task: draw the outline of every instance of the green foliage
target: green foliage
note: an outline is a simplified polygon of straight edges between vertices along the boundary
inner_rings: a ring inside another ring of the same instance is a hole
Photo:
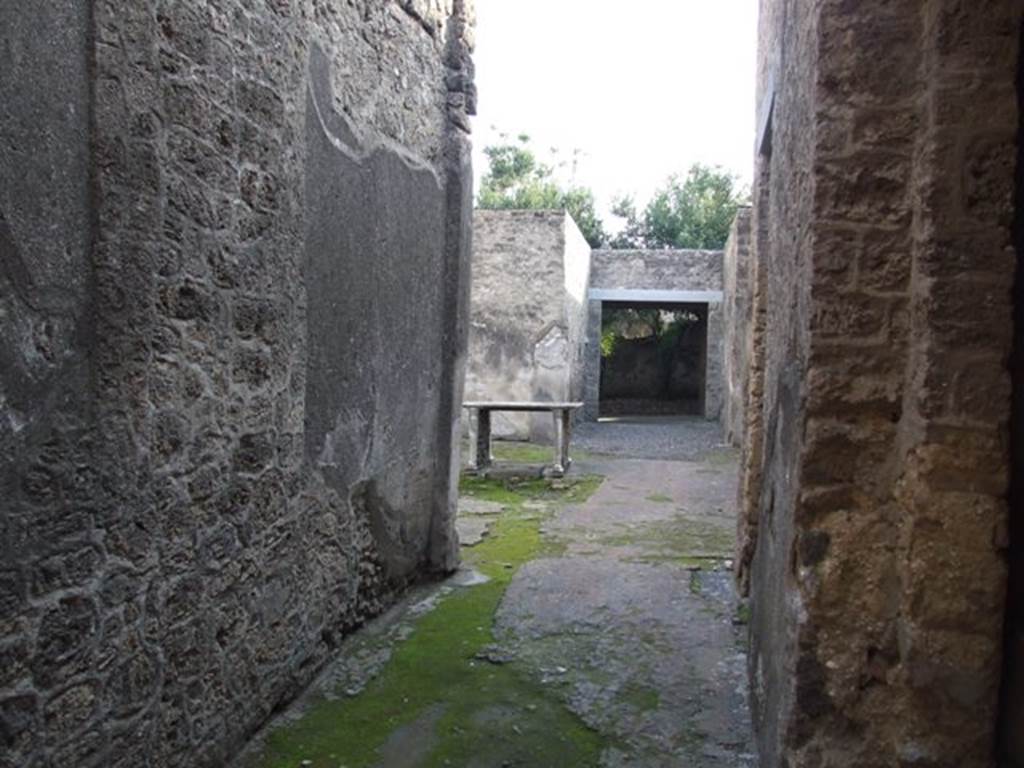
[[[738,207],[744,203],[747,196],[738,186],[738,178],[720,168],[695,163],[684,177],[674,175],[660,188],[641,214],[637,213],[634,201],[628,197],[618,198],[612,212],[626,220],[625,228],[609,243],[616,248],[674,248],[719,249],[724,247]]]
[[[620,337],[615,328],[607,327],[602,330],[600,346],[602,357],[609,358],[613,356]]]
[[[573,184],[564,187],[555,180],[555,168],[540,162],[530,144],[530,137],[524,134],[517,137],[515,142],[507,142],[485,148],[489,168],[482,180],[476,203],[480,209],[521,209],[534,210],[557,209],[566,210],[575,220],[587,242],[593,247],[601,246],[606,238],[602,220],[597,212],[595,199],[592,190]]]
[[[677,345],[679,337],[685,328],[699,321],[698,317],[690,312],[680,311],[666,311],[659,309],[620,308],[608,310],[603,313],[602,324],[601,349],[602,356],[606,358],[612,357],[620,341],[627,338],[635,338],[639,335],[653,337],[662,351],[669,352]]]
[[[612,248],[621,249],[644,248],[644,235],[642,218],[638,215],[635,201],[629,196],[620,196],[613,201],[611,210],[614,216],[625,220],[625,225],[607,244]]]

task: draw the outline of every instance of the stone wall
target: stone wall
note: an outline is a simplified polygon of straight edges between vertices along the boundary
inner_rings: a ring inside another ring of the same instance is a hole
[[[741,595],[748,596],[750,584],[750,567],[757,539],[761,483],[763,470],[765,412],[764,403],[768,282],[767,259],[771,242],[769,225],[770,217],[771,164],[770,157],[759,157],[755,163],[754,205],[751,214],[750,322],[745,340],[737,338],[734,343],[743,344],[747,378],[743,409],[741,413],[740,470],[737,505],[736,578]]]
[[[749,382],[749,360],[748,343],[751,333],[753,286],[753,276],[751,242],[751,209],[745,206],[739,210],[733,222],[723,256],[723,287],[724,297],[722,307],[723,387],[722,427],[728,442],[739,446],[743,434],[744,414]]]
[[[761,455],[743,503],[756,508],[751,562],[752,692],[762,766],[991,766],[995,740],[1006,578],[1009,382],[1006,365],[1012,331],[1010,287],[1014,268],[1010,241],[1017,110],[1014,82],[1021,11],[1018,3],[974,4],[945,0],[909,4],[775,1],[762,3],[759,78],[763,123],[768,125],[755,188],[755,330],[760,274],[764,269],[764,376]]]
[[[611,290],[633,292],[633,298],[618,299],[627,303],[658,302],[653,295],[644,296],[646,292],[673,291],[723,292],[723,255],[722,251],[674,250],[593,250],[590,284],[591,290]],[[718,300],[708,302],[708,337],[704,404],[704,416],[709,419],[718,419],[722,411],[724,394],[723,345],[724,328],[720,294]],[[584,419],[597,420],[600,408],[600,346],[602,315],[601,300],[591,299],[588,314],[586,359],[584,363]],[[679,300],[666,299],[659,302],[668,305]]]
[[[590,273],[590,249],[572,218],[563,211],[476,210],[473,221],[473,268],[469,350],[465,391],[466,400],[509,401],[554,401],[579,400],[582,396],[582,363],[586,327],[586,291]],[[498,437],[547,441],[554,435],[551,416],[494,413],[493,434]]]
[[[591,247],[582,234],[571,216],[566,215],[565,264],[566,305],[571,356],[569,361],[570,381],[568,392],[569,399],[577,402],[583,400],[585,383],[584,378],[587,343],[587,325],[589,318],[589,303],[588,296],[591,272]],[[573,414],[576,419],[582,418],[582,412],[578,411]]]
[[[1024,101],[1024,57],[1018,52],[1017,79],[1016,83],[1018,111],[1015,206],[1013,229],[1016,255],[1016,273],[1013,296],[1014,310],[1014,336],[1013,351],[1010,358],[1012,387],[1011,430],[1011,472],[1009,537],[1010,541],[1009,578],[1005,638],[1003,691],[1001,710],[1000,747],[1006,768],[1024,768],[1024,645],[1024,140],[1024,112],[1019,107]]]
[[[592,263],[591,288],[604,289],[721,291],[722,287],[723,251],[682,250],[676,249],[648,250],[617,250],[599,249],[592,252]]]
[[[0,7],[0,384],[0,766],[221,766],[269,715],[308,683],[345,633],[379,610],[411,579],[452,568],[457,556],[450,495],[467,281],[470,191],[467,112],[472,112],[471,13],[465,2],[281,0],[62,3],[49,1]]]

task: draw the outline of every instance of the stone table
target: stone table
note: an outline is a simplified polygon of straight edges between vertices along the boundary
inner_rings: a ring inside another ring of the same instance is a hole
[[[470,421],[470,457],[469,468],[478,474],[484,474],[494,461],[491,451],[491,414],[495,411],[530,412],[550,412],[554,420],[555,430],[554,463],[545,470],[546,474],[557,477],[564,476],[571,464],[569,453],[572,413],[583,407],[583,402],[493,402],[471,401],[463,403],[463,408],[469,411]]]

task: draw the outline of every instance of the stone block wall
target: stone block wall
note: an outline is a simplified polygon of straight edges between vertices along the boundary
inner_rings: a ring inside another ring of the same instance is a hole
[[[1010,358],[1012,387],[1011,428],[1011,468],[1009,538],[1010,542],[1009,577],[1005,633],[1004,668],[1000,728],[1000,752],[1006,768],[1024,768],[1024,140],[1024,112],[1019,108],[1024,101],[1024,55],[1018,52],[1017,77],[1016,81],[1018,112],[1015,206],[1013,227],[1016,256],[1016,273],[1013,291],[1014,315],[1014,333],[1013,350]]]
[[[753,277],[751,243],[751,211],[748,206],[739,210],[733,223],[723,256],[723,288],[724,296],[721,315],[723,352],[722,359],[724,384],[723,389],[722,425],[727,442],[737,445],[741,442],[748,389],[750,360],[748,349],[753,311]]]
[[[679,249],[640,250],[597,249],[592,254],[591,288],[606,289],[722,291],[723,251]]]
[[[759,84],[765,136],[754,190],[755,336],[763,307],[763,404],[759,422],[748,424],[743,505],[756,510],[740,569],[750,577],[752,616],[751,680],[762,766],[989,766],[993,765],[1006,589],[1009,381],[1006,363],[1011,341],[1012,223],[1017,109],[1015,86],[1021,4],[932,0],[913,4],[777,1],[761,3]]]
[[[476,210],[473,219],[473,269],[468,364],[466,370],[465,400],[508,401],[574,401],[582,399],[582,367],[587,311],[586,293],[590,274],[590,249],[572,218],[563,211]],[[549,415],[494,413],[493,434],[498,437],[547,441],[553,437],[553,421]]]
[[[345,633],[378,611],[410,580],[455,566],[450,488],[460,392],[471,200],[467,114],[473,110],[471,9],[465,1],[216,0],[65,3],[44,0],[0,9],[0,343],[0,766],[222,766],[265,719],[310,681]]]
[[[724,333],[722,301],[723,277],[723,252],[674,249],[657,250],[593,250],[590,284],[591,290],[611,290],[625,293],[619,301],[643,303],[653,301],[652,306],[657,306],[650,293],[672,291],[713,292],[718,294],[713,301],[709,301],[707,321],[708,335],[704,401],[706,418],[714,420],[719,418],[723,408],[724,392]],[[591,299],[589,309],[586,359],[583,364],[584,378],[584,418],[595,421],[599,414],[600,384],[600,343],[602,318],[601,301]],[[673,300],[661,300],[661,304],[671,304]]]

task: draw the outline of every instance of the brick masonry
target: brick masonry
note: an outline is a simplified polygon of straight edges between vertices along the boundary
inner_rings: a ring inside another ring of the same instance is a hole
[[[749,579],[752,610],[751,680],[762,766],[992,766],[1000,680],[1006,583],[1009,381],[1006,363],[1011,344],[1012,224],[1017,125],[1016,72],[1022,7],[1016,2],[979,4],[945,0],[911,3],[762,2],[759,77],[762,112],[775,100],[756,174],[753,222],[754,283],[750,401],[756,412],[746,414],[740,570],[741,584]]]
[[[467,114],[473,111],[471,8],[463,1],[147,0],[6,4],[0,10],[5,66],[0,77],[0,547],[0,766],[221,766],[262,722],[309,681],[345,633],[382,609],[409,580],[453,567],[456,556],[450,489],[468,283],[470,184]]]

